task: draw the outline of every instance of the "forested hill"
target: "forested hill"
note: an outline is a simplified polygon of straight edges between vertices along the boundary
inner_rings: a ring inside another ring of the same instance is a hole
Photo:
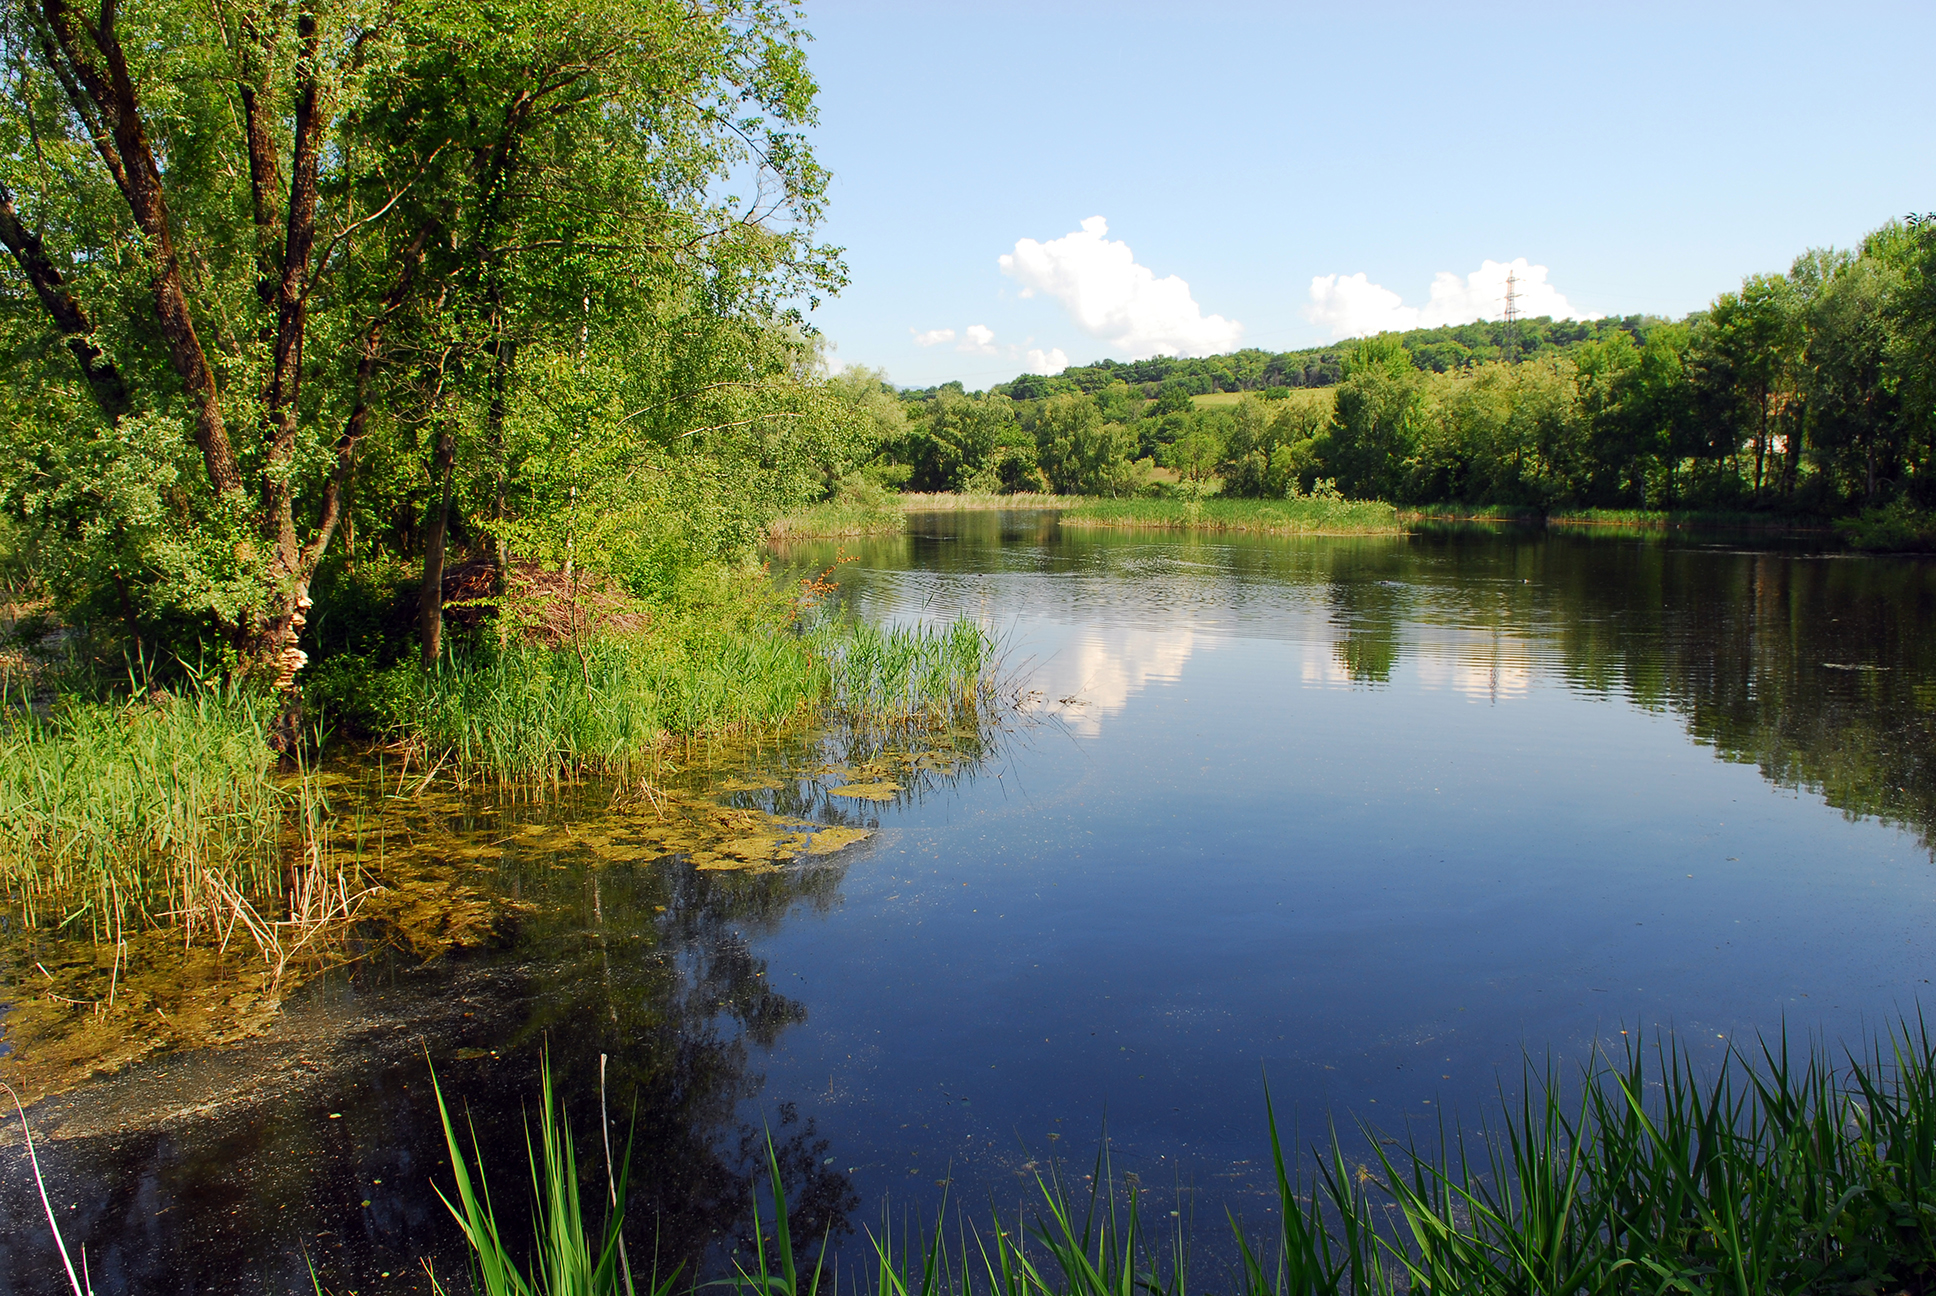
[[[1345,357],[1358,340],[1354,339],[1280,354],[1251,347],[1228,355],[1192,358],[1158,357],[1128,363],[1104,359],[1050,376],[1025,374],[991,389],[1014,399],[1040,399],[1063,393],[1093,394],[1114,382],[1159,386],[1172,381],[1191,395],[1335,385],[1343,375]],[[1419,369],[1443,373],[1493,361],[1532,358],[1564,352],[1581,343],[1600,340],[1615,332],[1627,333],[1638,343],[1651,325],[1666,322],[1656,317],[1636,315],[1595,320],[1522,319],[1513,324],[1485,321],[1389,334],[1405,348]]]

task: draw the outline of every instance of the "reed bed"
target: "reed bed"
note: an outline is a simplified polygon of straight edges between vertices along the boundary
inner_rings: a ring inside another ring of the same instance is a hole
[[[940,629],[886,629],[829,620],[799,632],[776,625],[699,629],[674,637],[608,636],[561,648],[515,645],[448,657],[431,671],[401,668],[387,676],[392,731],[431,768],[516,781],[553,779],[570,772],[623,772],[674,740],[777,728],[832,709],[846,720],[900,724],[948,715],[981,691],[993,644],[979,626],[965,620]]]
[[[66,924],[86,917],[97,933],[112,929],[132,906],[149,915],[206,909],[212,888],[250,894],[276,879],[276,850],[292,800],[274,775],[274,759],[266,740],[274,703],[264,696],[243,689],[209,685],[120,703],[65,702],[46,717],[24,704],[8,710],[0,727],[0,880],[30,927],[55,915]]]
[[[1350,1154],[1336,1131],[1300,1170],[1291,1166],[1274,1116],[1266,1119],[1278,1190],[1278,1220],[1264,1234],[1229,1216],[1238,1262],[1208,1288],[1251,1296],[1659,1296],[1663,1293],[1887,1294],[1928,1292],[1936,1278],[1936,1046],[1920,1017],[1847,1052],[1817,1044],[1794,1054],[1785,1035],[1702,1068],[1671,1035],[1612,1059],[1596,1055],[1578,1074],[1527,1065],[1518,1096],[1504,1096],[1491,1124],[1466,1133],[1439,1122],[1396,1149],[1371,1126],[1361,1130],[1368,1153]],[[873,1236],[873,1264],[836,1285],[824,1260],[824,1240],[792,1238],[779,1171],[768,1149],[770,1219],[755,1214],[753,1261],[715,1284],[751,1296],[809,1296],[844,1285],[865,1296],[1185,1296],[1192,1284],[1184,1225],[1148,1231],[1139,1189],[1115,1185],[1105,1143],[1083,1198],[1054,1169],[1036,1180],[1034,1219],[947,1220]],[[458,1186],[452,1206],[490,1292],[632,1293],[623,1237],[623,1178],[606,1165],[596,1228],[586,1227],[569,1137],[547,1079],[543,1118],[531,1157],[539,1237],[534,1270],[520,1271],[495,1225],[491,1200],[474,1186],[447,1114],[444,1127]],[[638,1287],[663,1296],[674,1280],[656,1273]]]
[[[801,638],[783,633],[761,636],[724,631],[687,634],[674,643],[643,636],[609,636],[562,648],[514,645],[448,656],[429,672],[403,667],[385,677],[392,691],[385,701],[393,732],[426,760],[466,774],[488,773],[507,780],[550,779],[569,771],[620,771],[655,752],[670,736],[718,735],[749,727],[779,725],[798,717],[827,693],[828,666]]]
[[[777,518],[767,526],[768,540],[845,537],[897,533],[905,529],[906,519],[898,497],[884,488],[864,485],[842,491],[833,498]]]
[[[1357,501],[1317,496],[1282,500],[1247,500],[1212,498],[1201,500],[1120,500],[1088,499],[1060,515],[1063,527],[1120,528],[1324,536],[1399,534],[1402,530],[1396,508],[1380,501]]]
[[[944,722],[975,710],[992,695],[997,645],[990,631],[965,616],[941,627],[856,625],[823,627],[813,640],[830,664],[830,702],[835,711],[852,723],[898,726]]]
[[[1903,1021],[1859,1052],[1814,1045],[1796,1055],[1785,1033],[1746,1052],[1730,1047],[1710,1074],[1670,1035],[1617,1059],[1595,1058],[1573,1084],[1552,1068],[1526,1070],[1518,1099],[1504,1099],[1492,1125],[1469,1135],[1442,1124],[1395,1155],[1368,1129],[1376,1163],[1354,1166],[1335,1139],[1308,1180],[1288,1176],[1273,1123],[1282,1212],[1276,1292],[1378,1294],[1402,1291],[1445,1293],[1835,1293],[1925,1291],[1936,1276],[1936,1046],[1921,1018]],[[1263,1292],[1266,1271],[1246,1246],[1247,1291]]]
[[[1015,510],[1068,509],[1091,501],[1092,497],[1049,493],[1021,492],[1007,494],[980,492],[902,492],[897,499],[903,512]]]

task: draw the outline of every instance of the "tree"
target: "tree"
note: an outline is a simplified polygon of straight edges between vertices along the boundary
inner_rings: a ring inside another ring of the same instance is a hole
[[[1894,336],[1889,313],[1906,268],[1898,254],[1909,251],[1898,227],[1893,238],[1871,237],[1861,254],[1837,266],[1810,305],[1806,354],[1809,369],[1808,392],[1814,447],[1823,467],[1837,479],[1845,493],[1857,493],[1865,504],[1877,504],[1884,485],[1893,476],[1901,456],[1899,392],[1890,361]]]
[[[784,301],[837,288],[839,261],[810,240],[826,181],[798,132],[814,112],[800,33],[786,12],[754,0],[697,10],[668,0],[518,0],[510,5],[226,0],[83,9],[69,0],[36,0],[7,10],[0,236],[10,255],[8,284],[31,287],[40,321],[11,323],[10,352],[35,362],[32,421],[13,422],[20,460],[6,494],[56,544],[94,557],[76,569],[111,575],[131,627],[168,618],[213,630],[241,670],[288,686],[304,658],[296,646],[314,576],[351,509],[358,454],[372,435],[400,442],[381,456],[394,465],[422,454],[423,477],[390,476],[401,497],[360,500],[364,511],[386,506],[425,555],[425,645],[440,626],[442,556],[467,470],[488,480],[487,519],[504,532],[513,504],[575,477],[542,474],[520,487],[509,428],[526,357],[544,356],[552,382],[591,360],[595,326],[631,338],[677,320],[686,342],[647,350],[669,370],[643,375],[634,352],[603,351],[631,374],[613,389],[654,392],[619,416],[639,445],[695,445],[812,414],[768,397],[801,390]],[[89,412],[52,392],[56,350],[33,351],[30,333],[58,337],[93,401]],[[758,179],[752,200],[727,198],[720,183],[737,174]],[[129,472],[150,476],[154,490],[127,488]]]
[[[1758,502],[1762,496],[1771,431],[1779,406],[1791,388],[1803,338],[1797,295],[1785,275],[1759,275],[1746,278],[1739,293],[1722,294],[1709,310],[1708,346],[1720,359],[1733,384],[1733,401],[1724,415],[1752,446],[1753,463],[1751,497]]]
[[[1334,423],[1325,459],[1341,491],[1352,497],[1397,499],[1418,439],[1422,381],[1406,350],[1394,338],[1383,336],[1359,342],[1347,356],[1336,400]]]
[[[1129,469],[1130,454],[1135,444],[1133,435],[1122,423],[1106,422],[1096,402],[1080,395],[1059,395],[1046,400],[1036,420],[1037,459],[1054,490],[1068,494],[1103,495],[1124,493],[1135,475]]]

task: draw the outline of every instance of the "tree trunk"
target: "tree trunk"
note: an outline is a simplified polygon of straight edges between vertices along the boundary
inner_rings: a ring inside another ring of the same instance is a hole
[[[104,6],[100,25],[88,25],[69,10],[65,0],[41,0],[46,26],[66,64],[86,101],[75,105],[84,118],[106,128],[95,132],[96,147],[121,190],[144,240],[154,272],[153,288],[157,327],[193,415],[193,433],[211,486],[221,495],[240,490],[242,482],[224,421],[213,371],[204,351],[190,311],[158,167],[148,143],[130,70],[114,29],[112,6]],[[89,56],[89,44],[100,55],[100,62]]]
[[[130,396],[122,374],[93,339],[93,322],[82,307],[67,290],[65,281],[38,237],[19,220],[11,192],[0,182],[0,238],[28,278],[45,311],[66,341],[99,408],[112,424],[131,410]]]
[[[1768,393],[1763,392],[1760,401],[1759,420],[1755,438],[1753,499],[1758,504],[1763,489],[1766,453],[1768,442]]]

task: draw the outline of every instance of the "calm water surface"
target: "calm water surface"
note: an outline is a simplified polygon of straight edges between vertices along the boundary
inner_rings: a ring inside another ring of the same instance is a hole
[[[1706,1047],[1780,1027],[1849,1038],[1916,1006],[1936,965],[1936,564],[1697,543],[1469,532],[1358,540],[1282,540],[1063,530],[1046,514],[921,516],[907,536],[807,545],[775,564],[792,575],[836,567],[844,598],[861,616],[896,622],[975,614],[997,628],[1024,708],[995,739],[866,817],[882,831],[832,864],[752,880],[695,872],[680,859],[613,865],[554,851],[499,867],[537,913],[505,948],[419,967],[397,959],[314,984],[287,1011],[281,1037],[243,1049],[163,1059],[45,1106],[60,1192],[108,1290],[295,1289],[305,1248],[337,1282],[366,1291],[422,1289],[419,1254],[463,1266],[426,1179],[444,1173],[421,1051],[472,1105],[508,1192],[523,1153],[518,1116],[543,1042],[572,1093],[595,1102],[598,1052],[610,1053],[612,1105],[637,1113],[641,1207],[665,1219],[669,1248],[719,1259],[740,1227],[755,1137],[770,1126],[812,1227],[877,1222],[882,1204],[932,1204],[944,1179],[971,1203],[1017,1200],[1027,1171],[1058,1155],[1087,1158],[1105,1121],[1118,1166],[1219,1222],[1224,1203],[1260,1217],[1265,1084],[1307,1137],[1333,1115],[1395,1128],[1442,1111],[1478,1116],[1528,1052],[1568,1056],[1662,1026]],[[0,1270],[20,1290],[53,1290],[50,1257],[10,1160]],[[804,772],[815,754],[798,744],[763,757],[783,787],[733,794],[791,814],[845,815]],[[248,1092],[203,1118],[114,1122],[117,1108],[222,1084]],[[604,802],[590,795],[544,813],[595,818]],[[453,829],[497,832],[505,809],[493,808]]]

